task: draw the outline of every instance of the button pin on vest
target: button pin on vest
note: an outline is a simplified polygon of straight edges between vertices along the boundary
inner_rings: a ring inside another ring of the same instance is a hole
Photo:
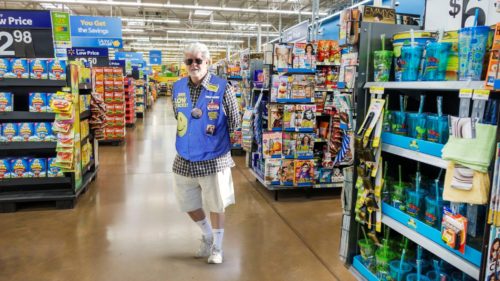
[[[200,108],[193,108],[191,112],[191,116],[195,119],[197,119],[201,118],[203,112],[202,111]]]

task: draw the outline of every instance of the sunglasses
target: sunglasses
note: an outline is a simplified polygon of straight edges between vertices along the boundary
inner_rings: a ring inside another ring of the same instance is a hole
[[[201,65],[203,62],[203,60],[198,58],[194,59],[187,59],[185,60],[185,64],[189,66],[193,64],[194,63],[198,64],[196,65]]]

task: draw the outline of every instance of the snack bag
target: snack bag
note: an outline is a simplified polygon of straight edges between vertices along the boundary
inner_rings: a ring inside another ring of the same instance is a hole
[[[66,80],[66,68],[67,64],[65,60],[53,59],[49,59],[48,62],[48,67],[49,79],[52,80]]]
[[[19,135],[22,141],[26,142],[35,140],[34,139],[34,125],[33,123],[23,122],[18,124]]]
[[[29,65],[28,60],[24,59],[10,59],[11,68],[12,74],[10,78],[28,79],[29,77]]]
[[[11,177],[10,159],[0,159],[0,180],[3,179],[7,179]]]
[[[29,168],[31,176],[31,177],[35,177],[37,178],[42,177],[46,177],[47,175],[47,170],[46,159],[44,158],[32,158],[30,159],[29,160]]]
[[[29,60],[30,70],[30,78],[33,79],[48,79],[48,69],[47,60],[43,59],[31,59]]]
[[[47,97],[45,93],[35,92],[33,93],[29,93],[29,111],[32,112],[46,112],[47,110]]]
[[[12,93],[8,92],[0,92],[0,112],[12,112],[13,110],[13,97]]]
[[[30,173],[28,159],[26,158],[19,158],[15,159],[11,159],[10,161],[11,171],[11,178],[28,178],[32,175]]]
[[[62,169],[55,165],[56,159],[57,158],[48,158],[47,161],[47,176],[50,177],[64,177],[64,173],[60,170]]]
[[[50,106],[55,113],[66,113],[71,112],[73,103],[72,102],[72,94],[63,92],[58,92],[50,98],[52,98],[52,100]]]

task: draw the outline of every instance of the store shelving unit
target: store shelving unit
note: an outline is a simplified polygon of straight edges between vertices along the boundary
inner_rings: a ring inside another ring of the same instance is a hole
[[[368,89],[372,87],[379,87],[383,88],[387,90],[416,90],[449,91],[458,91],[462,89],[484,89],[484,81],[417,81],[413,82],[367,82],[364,87]]]
[[[124,81],[125,99],[125,103],[126,107],[125,109],[126,113],[125,114],[125,118],[126,126],[129,127],[134,127],[137,119],[135,109],[135,88],[134,79],[131,77],[125,77]]]
[[[135,80],[135,105],[136,117],[140,118],[144,118],[145,114],[146,106],[146,100],[147,98],[145,86],[145,81],[142,79],[137,79],[139,80]]]
[[[84,182],[80,181],[75,172],[64,173],[64,177],[17,178],[0,179],[0,212],[15,212],[21,203],[32,202],[54,202],[57,209],[73,208],[79,195],[87,189],[91,181],[95,178],[98,168],[94,165],[82,170],[77,173],[88,179]],[[64,81],[21,79],[1,79],[0,84],[0,91],[8,91],[13,93],[15,97],[13,112],[0,112],[0,123],[17,122],[53,122],[55,118],[55,113],[37,113],[28,111],[28,93],[33,92],[55,92],[66,86],[70,86],[70,82]],[[13,158],[30,157],[44,158],[55,157],[56,153],[57,142],[5,142],[0,144],[0,158]],[[90,111],[86,111],[76,116],[75,123],[81,119],[90,118]],[[88,89],[79,85],[79,91],[76,95],[87,95],[91,93]],[[67,66],[68,80],[72,71],[77,71],[78,68]],[[75,165],[75,169],[82,168],[82,165]],[[74,106],[79,109],[78,103]],[[95,157],[94,150],[92,154]]]

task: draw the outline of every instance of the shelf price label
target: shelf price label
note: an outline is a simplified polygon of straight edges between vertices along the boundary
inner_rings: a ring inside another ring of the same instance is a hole
[[[371,87],[370,88],[370,93],[373,94],[384,94],[384,87],[381,87],[373,86]]]
[[[0,15],[0,57],[36,58],[43,58],[54,57],[54,49],[50,11],[45,11],[1,10]]]
[[[100,67],[104,67],[109,66],[109,54],[107,48],[71,48],[67,50],[67,56],[70,61],[81,61],[89,65],[89,67],[99,66]]]
[[[461,89],[459,94],[459,98],[472,98],[473,93],[473,89]]]
[[[475,90],[472,99],[475,100],[489,100],[490,90],[486,90],[480,89],[482,90]]]

